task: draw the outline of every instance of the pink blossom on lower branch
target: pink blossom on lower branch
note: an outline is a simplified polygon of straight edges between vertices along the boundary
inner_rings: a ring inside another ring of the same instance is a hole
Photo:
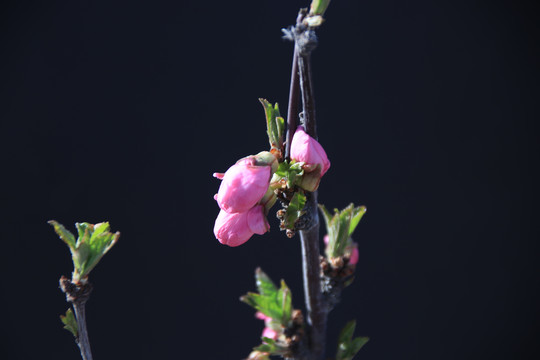
[[[214,233],[217,239],[223,244],[233,247],[238,246],[246,242],[253,234],[257,234],[261,235],[268,231],[269,227],[264,211],[264,206],[260,205],[256,205],[247,212],[237,213],[228,213],[223,210],[221,210],[215,222]]]
[[[320,165],[321,176],[323,176],[328,170],[330,166],[330,162],[322,146],[313,138],[307,134],[302,126],[299,126],[294,135],[291,144],[291,158],[298,162],[303,162],[307,165],[313,167]]]

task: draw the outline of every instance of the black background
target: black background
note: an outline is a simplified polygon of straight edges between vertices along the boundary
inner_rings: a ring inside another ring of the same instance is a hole
[[[237,297],[254,288],[253,271],[259,265],[276,280],[284,277],[292,289],[295,307],[303,307],[299,242],[277,231],[277,220],[270,214],[271,232],[234,249],[220,245],[211,233],[218,208],[212,197],[220,184],[210,174],[225,170],[239,158],[267,149],[263,110],[256,98],[264,97],[286,108],[292,45],[280,39],[280,28],[293,24],[298,9],[308,1],[74,1],[4,2],[0,11],[0,152],[2,185],[0,189],[1,359],[78,359],[78,349],[57,318],[68,307],[56,283],[61,274],[69,275],[72,267],[68,250],[45,221],[54,218],[73,230],[76,221],[110,221],[113,229],[123,232],[120,241],[91,274],[95,289],[87,306],[90,336],[95,359],[241,359],[257,344],[263,325]],[[357,279],[329,319],[329,357],[334,353],[337,332],[348,319],[358,319],[357,334],[372,337],[358,359],[538,359],[535,331],[538,327],[539,280],[535,265],[538,254],[538,81],[539,41],[537,9],[530,2],[470,1],[334,0],[319,35],[320,45],[312,57],[320,139],[333,165],[320,186],[320,202],[331,208],[364,203],[369,208],[355,235],[361,253]]]

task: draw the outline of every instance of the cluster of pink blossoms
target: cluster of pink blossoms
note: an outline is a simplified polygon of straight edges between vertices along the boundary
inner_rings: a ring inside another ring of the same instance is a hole
[[[270,181],[279,164],[277,159],[272,153],[265,151],[255,155],[245,157],[229,168],[224,174],[215,172],[214,176],[222,181],[218,192],[214,197],[221,210],[215,222],[214,233],[217,239],[223,244],[231,246],[238,246],[246,242],[254,234],[262,235],[270,229],[266,216],[270,208],[274,205],[276,198],[273,190],[270,186]],[[320,178],[330,168],[330,163],[324,150],[320,144],[306,133],[300,125],[295,132],[291,145],[291,159],[297,162],[303,162],[304,172],[317,174],[315,190],[318,185]],[[309,191],[314,191],[312,187]]]

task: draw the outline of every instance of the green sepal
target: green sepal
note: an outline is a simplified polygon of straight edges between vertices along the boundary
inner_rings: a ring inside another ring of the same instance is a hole
[[[360,337],[352,338],[356,325],[356,321],[352,320],[346,324],[340,333],[338,341],[338,347],[336,355],[336,360],[351,360],[365,344],[369,341],[369,337]]]
[[[292,319],[292,296],[290,290],[284,281],[281,281],[281,285],[279,289],[276,286],[266,274],[259,268],[256,271],[256,282],[258,293],[249,292],[249,293],[241,297],[240,300],[276,321],[284,327],[288,327]]]
[[[71,308],[67,310],[65,315],[60,315],[60,319],[63,324],[64,324],[64,329],[65,329],[71,332],[76,339],[78,336],[78,328],[76,320]]]
[[[352,203],[341,211],[335,208],[333,216],[321,203],[319,206],[325,220],[329,240],[326,249],[326,254],[328,258],[332,258],[343,257],[346,253],[347,247],[352,244],[351,236],[366,211],[365,206],[356,207],[356,209]]]
[[[49,221],[62,240],[67,243],[71,251],[74,268],[72,281],[77,282],[86,278],[90,272],[99,262],[106,252],[107,253],[118,240],[120,232],[110,233],[110,226],[108,222],[93,224],[83,222],[75,224],[78,232],[78,238],[76,242],[73,235],[68,231],[60,224],[53,220]],[[71,238],[68,236],[71,234]]]
[[[267,132],[270,144],[273,149],[277,149],[281,153],[283,150],[283,141],[285,130],[285,123],[284,118],[280,116],[279,107],[277,103],[274,106],[269,102],[265,99],[260,98],[259,100],[263,106],[265,112],[267,125]]]

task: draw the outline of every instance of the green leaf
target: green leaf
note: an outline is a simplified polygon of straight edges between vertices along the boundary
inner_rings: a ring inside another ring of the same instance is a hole
[[[280,163],[271,180],[271,185],[274,189],[283,188],[285,183],[285,187],[289,189],[293,188],[297,184],[298,184],[304,174],[304,171],[302,167],[305,164],[302,162],[290,162],[284,161]]]
[[[288,326],[292,318],[292,296],[290,290],[287,286],[284,280],[282,280],[280,289],[278,293],[278,299],[281,303],[281,307],[282,313],[280,320],[279,318],[281,324],[286,327]]]
[[[68,245],[71,250],[75,249],[76,245],[76,243],[74,235],[69,231],[61,224],[54,220],[52,220],[48,221],[48,223],[53,226],[55,231],[61,239],[62,240]]]
[[[352,338],[356,325],[355,319],[346,324],[340,333],[338,341],[338,349],[336,355],[336,360],[351,360],[366,343],[368,342],[369,338],[367,337],[358,337],[352,340]]]
[[[282,310],[279,303],[277,303],[276,298],[273,298],[255,293],[248,293],[248,294],[240,298],[240,300],[251,306],[265,315],[270,317],[273,319],[281,319],[282,315]]]
[[[71,332],[76,339],[78,336],[78,328],[76,320],[74,315],[71,309],[68,309],[65,315],[60,315],[60,319],[64,325],[64,329],[65,329]]]
[[[89,273],[98,263],[105,253],[107,253],[118,240],[120,235],[120,232],[110,233],[110,226],[108,222],[99,223],[94,225],[86,222],[75,224],[78,232],[78,238],[75,242],[74,236],[61,225],[55,221],[48,222],[54,226],[55,230],[60,236],[69,246],[72,254],[72,258],[74,266],[73,279],[75,283],[89,275]]]
[[[276,351],[277,349],[276,345],[275,344],[271,345],[266,343],[264,343],[252,349],[255,351],[258,351],[266,353],[272,353]]]
[[[256,285],[258,290],[260,294],[264,296],[277,297],[278,288],[276,286],[271,280],[266,273],[263,272],[261,268],[257,268],[255,278],[256,276]]]
[[[335,258],[344,256],[346,252],[347,247],[352,244],[351,236],[366,211],[365,206],[356,207],[356,209],[352,203],[341,211],[334,209],[334,215],[331,215],[329,211],[322,205],[319,206],[325,220],[329,240],[326,249],[326,254],[328,258]]]
[[[284,222],[287,229],[293,229],[297,220],[303,215],[304,211],[303,211],[306,201],[306,196],[300,192],[296,192],[287,207]]]
[[[349,349],[349,353],[351,354],[351,359],[355,356],[362,347],[369,341],[369,337],[357,337],[351,341]]]
[[[349,236],[351,236],[360,221],[367,210],[365,206],[360,206],[360,207],[353,209],[353,213],[351,219],[349,230]]]
[[[88,241],[90,237],[91,231],[93,231],[93,225],[88,223],[75,223],[78,232],[78,236],[77,245],[78,246],[80,242],[86,242]]]
[[[267,132],[269,140],[271,147],[277,149],[281,151],[283,146],[284,124],[284,119],[280,117],[279,108],[277,102],[274,107],[273,105],[265,99],[260,98],[259,100],[263,106],[265,113],[267,125]]]
[[[256,270],[256,282],[259,293],[250,292],[239,299],[285,327],[289,326],[292,319],[292,296],[290,290],[282,279],[279,290],[266,274],[260,269],[260,268]]]
[[[338,339],[338,343],[346,343],[351,341],[356,325],[356,321],[354,320],[350,320],[344,327],[341,331]]]
[[[331,0],[312,0],[312,2],[310,8],[310,15],[323,15],[325,12]]]
[[[325,221],[326,227],[328,229],[330,229],[331,226],[332,216],[328,210],[327,210],[323,204],[319,204],[319,209],[320,209],[322,214]]]

